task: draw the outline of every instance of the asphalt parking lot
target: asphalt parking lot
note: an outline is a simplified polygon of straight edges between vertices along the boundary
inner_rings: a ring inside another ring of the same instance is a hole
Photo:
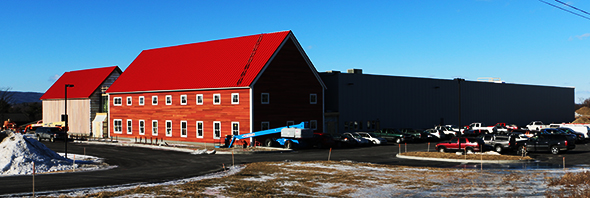
[[[93,145],[69,143],[68,148],[68,153],[75,153],[82,154],[85,150],[86,154],[105,158],[107,163],[118,167],[110,170],[61,174],[47,174],[35,176],[35,192],[54,190],[138,183],[160,182],[183,178],[192,177],[222,170],[223,166],[231,165],[232,161],[231,155],[192,155],[187,153],[131,147],[126,147],[103,145]],[[329,160],[365,162],[384,164],[412,166],[448,167],[468,167],[477,168],[478,164],[465,164],[445,162],[437,162],[401,159],[394,157],[400,151],[428,151],[428,143],[410,143],[401,145],[391,144],[380,146],[362,147],[346,149],[333,149]],[[517,168],[521,167],[532,168],[562,168],[563,156],[566,160],[566,167],[587,166],[590,162],[590,146],[586,144],[577,144],[576,149],[560,155],[553,155],[549,153],[531,153],[530,156],[540,161],[524,165],[503,166],[484,165],[484,168]],[[328,160],[329,149],[304,149],[293,152],[250,154],[235,155],[235,164],[241,164],[264,161],[307,161]],[[0,177],[0,195],[30,192],[32,191],[32,176],[11,176],[7,177]],[[43,142],[50,148],[57,152],[64,152],[64,143],[59,141],[54,143]],[[434,151],[434,143],[430,143],[430,151]]]

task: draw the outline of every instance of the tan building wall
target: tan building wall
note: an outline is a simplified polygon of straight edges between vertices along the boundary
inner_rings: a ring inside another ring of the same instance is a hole
[[[68,99],[69,132],[74,133],[80,133],[89,134],[91,130],[90,105],[90,99]],[[61,116],[64,112],[64,100],[60,99],[56,100],[43,100],[42,104],[43,106],[43,120],[44,124],[61,121]]]

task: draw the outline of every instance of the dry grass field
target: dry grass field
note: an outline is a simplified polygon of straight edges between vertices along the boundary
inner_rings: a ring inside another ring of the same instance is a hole
[[[126,188],[104,189],[98,191],[55,195],[61,197],[218,197],[401,197],[518,197],[529,196],[568,197],[588,197],[587,191],[590,179],[590,174],[577,170],[566,173],[562,170],[525,170],[505,171],[501,170],[487,171],[468,169],[444,168],[422,168],[347,162],[323,161],[313,162],[264,162],[247,164],[234,173],[221,176],[171,184],[153,185],[140,185]]]

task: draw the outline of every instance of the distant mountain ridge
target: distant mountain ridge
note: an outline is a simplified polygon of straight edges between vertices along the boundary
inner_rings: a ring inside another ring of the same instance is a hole
[[[8,91],[13,94],[12,97],[12,104],[28,103],[33,102],[41,102],[40,97],[45,93],[33,92],[26,92],[12,91]],[[1,94],[4,91],[0,91]]]

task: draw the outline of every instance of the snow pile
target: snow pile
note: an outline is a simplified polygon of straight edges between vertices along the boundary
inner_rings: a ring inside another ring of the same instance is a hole
[[[33,161],[35,164],[35,173],[42,173],[67,170],[75,169],[79,166],[73,163],[73,161],[65,158],[52,151],[43,144],[34,139],[24,138],[22,134],[10,133],[0,144],[0,176],[33,174]]]

